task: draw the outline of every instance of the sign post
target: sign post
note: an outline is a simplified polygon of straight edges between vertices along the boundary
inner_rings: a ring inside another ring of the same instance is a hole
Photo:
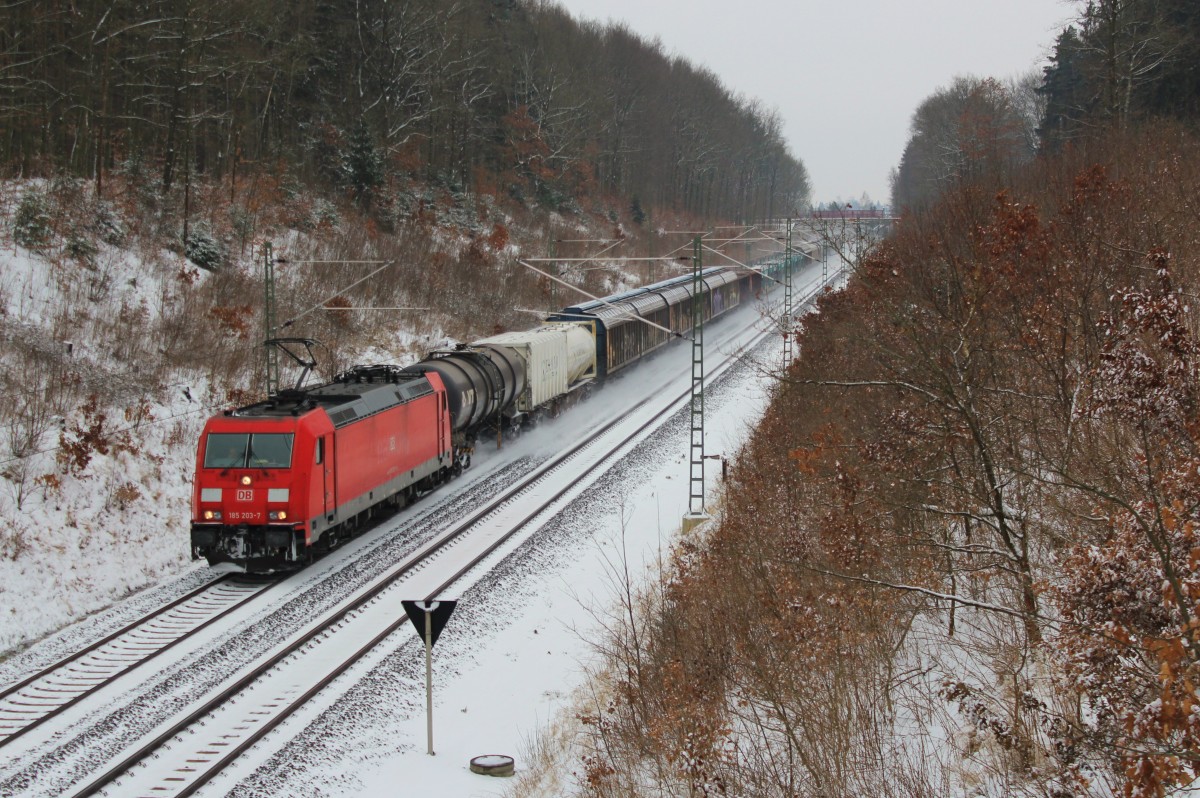
[[[433,732],[432,653],[432,648],[456,605],[456,601],[402,601],[402,605],[408,617],[425,642],[426,664],[427,726],[427,755],[434,755],[433,740]],[[420,614],[425,617],[419,619]]]

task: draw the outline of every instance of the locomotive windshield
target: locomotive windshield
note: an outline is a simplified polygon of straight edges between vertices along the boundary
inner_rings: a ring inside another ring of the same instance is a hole
[[[211,433],[207,436],[204,463],[204,468],[290,468],[294,434],[270,433]]]

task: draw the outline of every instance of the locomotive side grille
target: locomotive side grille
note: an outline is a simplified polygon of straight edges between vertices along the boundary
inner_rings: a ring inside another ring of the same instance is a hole
[[[343,425],[355,419],[358,415],[354,407],[348,407],[329,414],[331,420],[335,427]]]
[[[399,388],[398,393],[402,401],[409,401],[415,398],[434,393],[433,389],[428,380],[420,380],[422,381],[410,383]]]

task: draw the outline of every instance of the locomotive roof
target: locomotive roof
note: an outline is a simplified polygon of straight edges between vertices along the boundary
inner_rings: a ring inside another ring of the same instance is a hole
[[[335,381],[297,390],[284,390],[270,399],[239,409],[232,414],[237,417],[284,417],[300,415],[319,408],[324,409],[336,428],[344,426],[356,420],[433,393],[434,389],[424,374],[392,370],[384,374],[370,373],[368,369],[359,372],[352,370]]]

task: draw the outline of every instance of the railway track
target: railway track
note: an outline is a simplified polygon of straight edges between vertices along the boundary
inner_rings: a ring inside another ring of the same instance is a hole
[[[0,753],[8,744],[123,676],[157,657],[216,621],[264,590],[271,583],[235,575],[225,575],[128,624],[83,649],[4,688],[0,695]]]
[[[687,404],[688,392],[671,397],[658,396],[644,400],[591,433],[586,440],[548,460],[458,524],[429,539],[401,561],[336,604],[291,637],[289,642],[234,674],[183,713],[170,717],[107,761],[72,765],[68,783],[60,783],[55,793],[74,796],[107,795],[191,795],[224,770],[315,695],[408,623],[400,608],[400,599],[438,596],[502,545],[552,517],[658,425]],[[736,352],[708,371],[711,380],[737,361]],[[804,304],[819,292],[819,286],[796,304]]]

